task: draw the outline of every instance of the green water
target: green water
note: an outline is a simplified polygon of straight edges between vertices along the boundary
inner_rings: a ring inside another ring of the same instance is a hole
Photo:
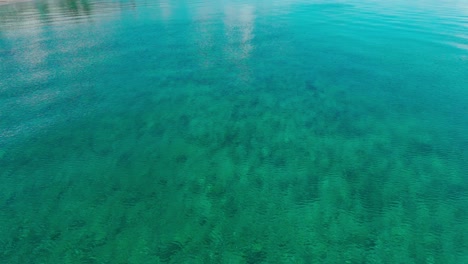
[[[298,0],[250,1],[243,0],[153,1],[52,1],[40,0],[0,6],[0,263],[313,263],[423,263],[460,264],[468,262],[468,2],[454,0],[394,1],[302,1]]]

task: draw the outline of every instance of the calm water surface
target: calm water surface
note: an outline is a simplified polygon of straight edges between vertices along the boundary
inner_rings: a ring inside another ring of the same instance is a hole
[[[358,1],[245,0],[151,1],[42,0],[0,6],[0,263],[401,263],[468,264],[468,2],[460,0]]]

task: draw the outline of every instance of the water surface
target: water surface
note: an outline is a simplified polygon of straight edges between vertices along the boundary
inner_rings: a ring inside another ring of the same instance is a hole
[[[41,0],[0,6],[0,223],[0,263],[420,263],[468,263],[468,3],[456,0],[438,1],[303,1],[299,0],[249,1],[244,0],[150,1]]]

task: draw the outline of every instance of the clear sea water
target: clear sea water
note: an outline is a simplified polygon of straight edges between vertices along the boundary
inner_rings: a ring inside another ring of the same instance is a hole
[[[365,0],[335,1],[275,0],[271,1],[223,0],[138,0],[134,1],[62,0],[40,0],[0,6],[0,263],[118,263],[322,263],[457,264],[468,263],[468,2],[463,0]]]

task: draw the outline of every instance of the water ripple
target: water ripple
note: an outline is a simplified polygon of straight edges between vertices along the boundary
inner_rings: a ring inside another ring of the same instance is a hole
[[[250,1],[244,0],[149,1],[40,0],[0,6],[0,248],[0,262],[61,263],[64,257],[70,262],[85,263],[161,263],[466,263],[468,130],[467,107],[467,9],[463,1],[299,0]]]

